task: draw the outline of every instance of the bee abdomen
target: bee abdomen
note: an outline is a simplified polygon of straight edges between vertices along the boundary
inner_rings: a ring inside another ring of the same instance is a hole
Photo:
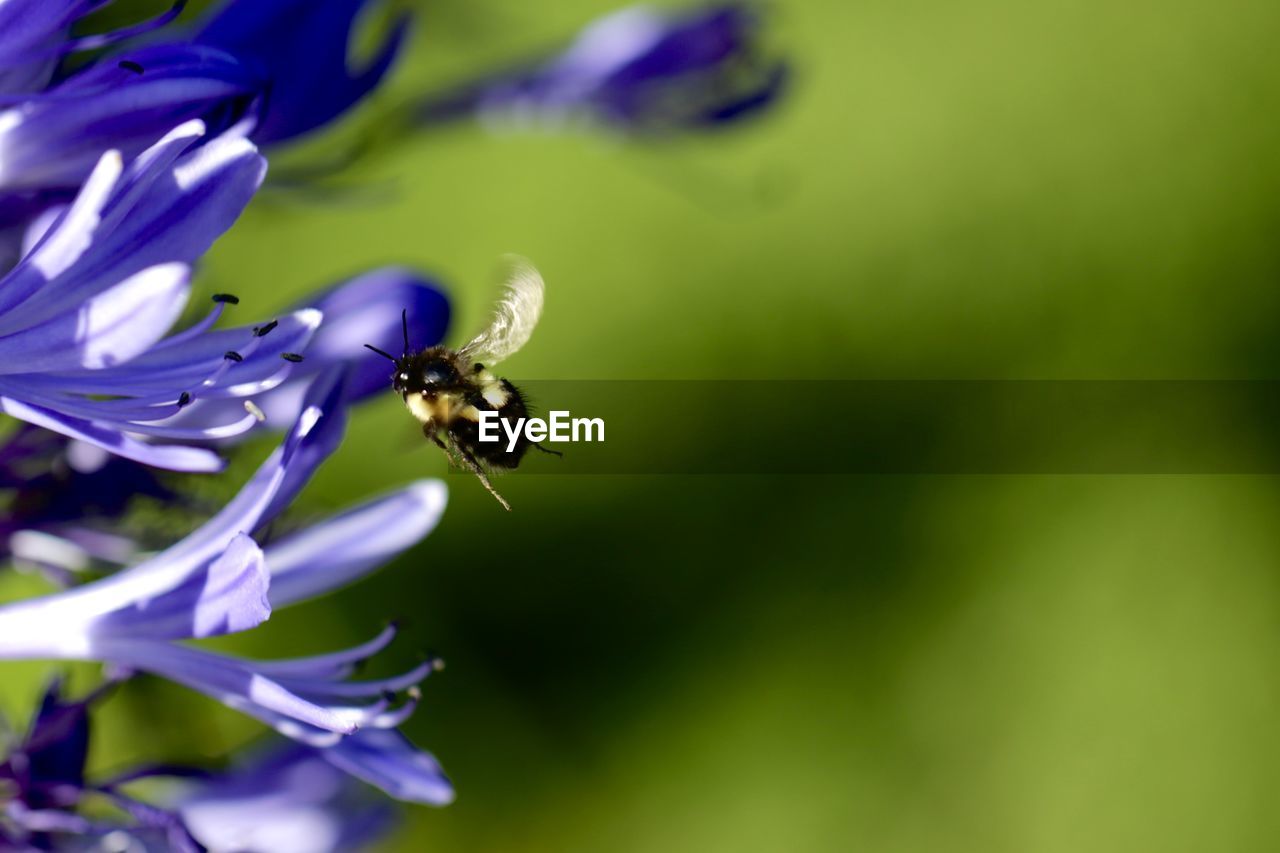
[[[531,444],[524,434],[522,421],[527,417],[527,408],[520,392],[504,378],[500,381],[505,397],[505,404],[495,407],[488,400],[496,395],[490,393],[473,395],[469,400],[472,408],[467,414],[476,417],[464,416],[456,418],[450,425],[449,432],[453,441],[467,448],[469,452],[484,464],[497,468],[513,469],[517,467]],[[500,440],[496,441],[480,441],[478,415],[479,411],[497,411],[499,419],[506,425],[499,425]],[[520,428],[512,447],[509,430],[514,430]]]

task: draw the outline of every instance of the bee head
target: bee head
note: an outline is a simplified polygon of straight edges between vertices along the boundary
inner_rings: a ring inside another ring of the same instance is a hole
[[[449,359],[429,356],[425,357],[402,359],[397,363],[393,379],[393,386],[398,393],[427,393],[449,389],[458,384],[460,377],[457,366]]]

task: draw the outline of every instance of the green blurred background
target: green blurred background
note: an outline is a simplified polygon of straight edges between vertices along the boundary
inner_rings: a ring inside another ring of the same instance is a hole
[[[500,486],[517,510],[507,515],[471,479],[450,474],[450,505],[437,532],[378,576],[332,598],[280,614],[234,647],[272,655],[326,650],[368,637],[391,615],[408,620],[388,670],[430,647],[448,660],[407,731],[439,756],[457,785],[458,801],[446,809],[411,808],[389,851],[992,851],[1273,850],[1280,831],[1274,796],[1280,777],[1280,486],[1273,477],[507,477]],[[796,66],[791,96],[768,119],[715,136],[650,143],[537,133],[496,136],[469,126],[415,136],[344,179],[353,190],[322,199],[282,189],[264,194],[207,260],[202,287],[241,294],[240,317],[264,316],[317,286],[376,264],[407,263],[439,275],[456,302],[455,342],[484,320],[497,256],[513,250],[534,259],[549,282],[546,316],[531,344],[503,367],[511,379],[736,378],[1274,378],[1280,350],[1280,124],[1275,2],[1220,2],[777,2],[770,6],[771,40]],[[430,2],[385,103],[556,44],[613,3]],[[169,684],[135,684],[109,705],[93,761],[104,768],[142,757],[215,757],[259,734],[256,724]],[[420,445],[391,394],[355,414],[348,440],[305,495],[304,509],[318,513],[418,477],[446,475],[442,455]],[[715,434],[686,429],[677,411],[651,454],[714,448]],[[778,442],[760,454],[808,451],[785,426],[808,402],[782,398],[758,416],[779,418]]]

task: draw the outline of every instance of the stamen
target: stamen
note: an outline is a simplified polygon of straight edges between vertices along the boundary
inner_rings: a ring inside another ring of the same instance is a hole
[[[254,334],[258,337],[263,337],[272,331],[278,324],[278,320],[273,320],[259,327],[254,327]]]
[[[220,293],[212,295],[212,301],[216,303],[225,303],[233,305],[238,305],[240,301],[239,298],[231,294]]]
[[[178,398],[177,405],[180,409],[186,406],[191,402],[191,396],[189,392],[183,391]]]
[[[280,355],[285,360],[294,363],[298,363],[304,361],[304,356],[296,353],[289,352],[285,352]]]
[[[224,359],[239,363],[243,361],[243,356],[239,353],[233,350],[230,350],[224,353]]]
[[[257,406],[252,400],[244,400],[244,407],[249,414],[253,415],[256,420],[261,423],[266,421],[266,416],[259,406]]]
[[[132,72],[139,75],[143,74],[145,69],[141,64],[131,60],[121,60],[118,64],[119,68]]]

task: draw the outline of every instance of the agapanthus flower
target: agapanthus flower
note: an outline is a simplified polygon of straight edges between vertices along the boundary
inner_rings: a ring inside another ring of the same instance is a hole
[[[208,849],[271,853],[320,853],[360,849],[384,835],[393,826],[394,810],[387,800],[325,760],[317,750],[287,741],[252,750],[224,772],[188,781],[172,806],[189,833]]]
[[[277,386],[288,377],[324,316],[320,309],[302,308],[249,328],[214,330],[223,302],[195,327],[164,338],[189,299],[191,265],[238,216],[262,180],[265,164],[252,142],[231,133],[208,141],[198,119],[178,127],[127,165],[118,151],[104,153],[75,200],[32,223],[21,262],[0,281],[0,395],[0,411],[152,466],[193,471],[218,469],[222,461],[209,449],[138,440],[145,435],[164,442],[225,439],[251,429],[259,417],[243,408],[242,401]],[[353,359],[361,342],[347,336],[356,331],[387,343],[394,338],[399,310],[410,308],[434,337],[448,319],[443,297],[425,281],[400,270],[369,275],[314,301],[335,308],[335,324],[310,374],[340,359]],[[365,396],[373,390],[363,373],[352,393]],[[183,408],[199,402],[185,417],[175,418]]]
[[[208,449],[142,441],[140,435],[164,441],[212,439],[240,433],[255,425],[253,414],[243,411],[233,420],[178,427],[164,422],[197,397],[245,398],[281,383],[293,365],[281,356],[302,350],[321,321],[320,311],[303,310],[281,317],[268,337],[249,329],[211,331],[223,307],[221,303],[198,325],[165,338],[189,299],[191,265],[239,215],[263,178],[265,164],[251,142],[232,134],[205,142],[202,122],[182,124],[128,164],[117,151],[104,154],[73,202],[30,226],[29,248],[0,285],[0,411],[126,457],[172,470],[218,470],[222,461]]]
[[[422,480],[276,538],[265,535],[341,438],[347,405],[385,390],[385,370],[362,346],[398,351],[403,310],[420,345],[441,340],[449,305],[430,280],[395,266],[363,273],[257,323],[218,327],[233,297],[220,296],[205,317],[176,332],[200,258],[246,207],[264,179],[264,148],[308,135],[348,113],[384,78],[404,44],[408,15],[392,14],[363,60],[352,60],[352,34],[370,5],[366,0],[223,0],[190,25],[167,27],[184,2],[115,30],[83,34],[84,18],[112,0],[0,0],[0,411],[25,422],[0,442],[0,552],[51,577],[63,590],[0,606],[0,658],[101,662],[108,686],[73,700],[58,682],[49,688],[29,727],[0,760],[0,847],[7,849],[281,849],[282,838],[304,849],[346,849],[385,827],[386,809],[368,798],[368,785],[402,801],[443,804],[453,791],[437,762],[398,731],[420,700],[419,685],[439,664],[432,657],[391,678],[356,678],[361,663],[384,652],[397,633],[391,626],[359,646],[305,657],[261,661],[201,647],[203,638],[259,629],[275,609],[331,592],[377,568],[431,532],[445,504],[443,485]],[[426,125],[472,116],[580,122],[629,134],[658,135],[730,122],[772,104],[783,87],[787,68],[761,51],[757,16],[744,6],[724,5],[682,14],[629,9],[590,25],[566,51],[420,101],[400,118]],[[85,772],[92,706],[112,683],[156,676],[198,691],[271,727],[283,745],[222,770],[153,764],[99,779]],[[123,521],[139,495],[182,502],[182,487],[154,469],[212,473],[233,444],[256,427],[288,430],[280,446],[226,505],[177,542],[138,539]],[[131,796],[132,783],[158,776],[183,777],[161,801]],[[115,818],[88,807],[106,803]]]
[[[284,142],[330,123],[363,99],[388,73],[404,41],[409,21],[407,13],[398,14],[363,67],[353,70],[349,61],[352,33],[369,0],[229,0],[216,6],[208,18],[199,24],[190,42],[224,51],[248,67],[264,83],[267,96],[255,120],[251,135],[260,144]]]
[[[185,4],[185,0],[178,0],[166,11],[146,21],[114,31],[75,38],[70,37],[71,27],[88,14],[108,4],[112,0],[0,0],[0,94],[40,88],[47,82],[63,56],[76,51],[94,49],[141,35],[171,21]]]
[[[0,556],[7,554],[19,565],[39,571],[61,585],[71,585],[93,571],[113,571],[148,546],[145,529],[122,528],[122,522],[140,497],[195,509],[181,490],[151,467],[32,426],[23,426],[0,445],[0,494],[8,493],[8,509],[0,518]],[[442,338],[450,317],[448,301],[432,281],[408,270],[392,267],[364,273],[319,293],[297,310],[316,309],[325,316],[305,350],[306,360],[291,363],[291,374],[279,385],[251,399],[266,428],[285,430],[298,416],[307,387],[321,372],[345,365],[347,372],[342,401],[350,406],[386,391],[385,371],[369,359],[360,341],[386,348],[400,346],[402,312],[420,339],[433,344]],[[232,422],[245,416],[244,401],[235,395],[196,398],[166,423],[179,426]],[[223,347],[238,346],[246,332],[215,332],[214,355]],[[217,441],[219,450],[248,434],[242,433]],[[273,320],[256,327],[259,332]]]
[[[22,424],[0,446],[0,494],[7,496],[7,505],[0,517],[0,557],[8,557],[16,566],[37,570],[62,586],[76,583],[97,565],[120,565],[132,560],[141,547],[119,529],[119,521],[138,497],[175,502],[181,496],[161,480],[154,469],[113,455],[85,460],[86,450],[95,450],[43,429]]]
[[[0,849],[61,849],[99,843],[110,849],[172,851],[208,850],[271,853],[326,853],[360,848],[385,834],[394,824],[395,809],[375,788],[344,771],[332,755],[348,748],[344,743],[327,751],[276,738],[248,749],[227,768],[217,769],[188,764],[144,764],[107,775],[92,776],[86,766],[92,738],[91,710],[125,679],[117,677],[80,699],[68,698],[61,679],[55,679],[47,689],[25,735],[12,744],[0,765],[0,788],[5,789],[0,814]],[[417,774],[439,789],[435,799],[445,801],[452,793],[435,760],[393,732],[377,731],[346,739],[360,748],[377,750],[395,778]],[[170,783],[158,799],[142,799],[132,791],[135,783],[159,779]],[[100,814],[90,819],[82,813],[89,804]],[[379,739],[394,740],[388,748]]]
[[[46,88],[48,60],[84,47],[123,40],[138,28],[86,41],[68,38],[68,24],[104,1],[61,3],[49,0],[43,12],[28,0],[0,1],[0,31],[11,20],[11,31],[0,36],[0,84],[9,68],[10,84],[0,91],[0,201],[9,206],[38,206],[43,200],[79,186],[105,150],[118,150],[128,160],[175,126],[197,118],[205,123],[210,138],[232,127],[259,144],[284,142],[335,121],[371,91],[391,67],[407,29],[408,17],[400,15],[367,67],[352,72],[347,59],[352,30],[366,0],[295,0],[271,2],[236,0],[220,4],[201,24],[152,43],[130,45],[106,54]],[[39,68],[22,71],[31,62]]]
[[[91,740],[90,708],[118,683],[112,679],[84,698],[69,700],[59,679],[48,687],[25,736],[11,746],[0,765],[0,786],[5,789],[0,801],[0,849],[26,851],[62,849],[59,839],[74,838],[84,850],[96,840],[105,849],[112,849],[106,842],[127,838],[136,848],[196,853],[201,848],[188,832],[178,812],[142,802],[120,790],[123,783],[149,777],[199,775],[198,769],[161,766],[140,768],[116,779],[88,780],[86,762]],[[109,807],[128,818],[88,817],[80,809],[91,803]]]
[[[215,136],[239,120],[262,91],[264,84],[233,56],[197,45],[155,45],[123,53],[118,60],[94,63],[45,91],[12,99],[16,103],[0,113],[0,191],[68,190],[78,186],[106,150],[117,149],[127,160],[140,153],[173,128],[193,119],[203,120],[210,136]]]
[[[420,802],[443,803],[451,799],[451,788],[434,760],[391,731],[411,714],[418,700],[417,685],[438,666],[432,658],[397,676],[352,681],[356,666],[385,649],[396,633],[392,626],[357,647],[310,657],[262,661],[213,652],[180,642],[253,629],[268,618],[272,610],[325,594],[365,575],[422,538],[435,526],[446,500],[442,483],[420,481],[262,546],[253,536],[283,511],[318,466],[339,445],[345,421],[340,374],[316,378],[298,420],[281,445],[223,509],[182,540],[118,573],[66,591],[0,606],[0,658],[101,661],[116,670],[151,673],[202,692],[308,746],[330,764],[397,797]]]
[[[177,801],[157,806],[124,794],[128,782],[181,769],[146,767],[113,779],[88,780],[84,771],[92,696],[73,701],[52,686],[27,732],[0,761],[0,846],[15,849],[127,844],[138,849],[198,849],[201,843],[225,846],[198,817],[231,800],[249,816],[248,790],[270,791],[277,814],[287,801],[312,818],[322,806],[347,812],[332,845],[356,840],[349,800],[317,801],[319,789],[290,787],[294,767],[311,779],[361,780],[399,799],[440,804],[453,796],[439,765],[395,730],[418,704],[418,684],[438,666],[432,658],[390,678],[353,679],[356,668],[392,642],[394,627],[355,648],[305,658],[254,660],[204,650],[185,641],[256,628],[274,609],[332,591],[377,567],[431,531],[444,505],[443,485],[421,481],[265,544],[259,539],[341,438],[345,405],[384,389],[385,377],[371,366],[360,344],[395,347],[404,310],[423,339],[439,339],[448,318],[447,302],[430,282],[398,267],[366,273],[253,326],[215,328],[230,296],[189,329],[169,333],[188,302],[192,269],[214,240],[234,222],[264,179],[265,163],[256,144],[289,140],[331,122],[364,97],[389,69],[404,36],[405,18],[397,19],[366,67],[351,71],[346,54],[362,0],[223,3],[196,27],[140,43],[129,40],[166,22],[175,11],[118,31],[72,38],[71,26],[110,0],[0,0],[0,361],[0,410],[26,422],[0,448],[0,486],[9,496],[0,536],[11,557],[44,570],[68,590],[0,607],[0,657],[98,661],[117,679],[142,672],[176,681],[264,722],[298,743],[285,757],[202,778]],[[209,472],[222,466],[214,449],[262,423],[292,428],[281,446],[228,505],[180,541],[151,554],[117,528],[130,502],[141,494],[177,497],[147,466]],[[80,808],[90,799],[105,800],[124,816],[119,820],[90,817]],[[73,67],[61,62],[70,52],[120,45]]]
[[[423,347],[441,342],[451,320],[449,302],[434,280],[403,267],[387,267],[369,271],[318,292],[292,310],[318,310],[324,319],[305,347],[306,361],[294,364],[288,378],[279,385],[253,398],[268,427],[284,430],[296,418],[303,395],[312,379],[337,363],[348,366],[343,401],[350,405],[386,392],[388,385],[385,368],[368,357],[367,343],[392,351],[402,347],[402,322],[407,324]],[[239,399],[211,397],[195,402],[175,419],[175,424],[191,420],[215,423],[234,419],[242,409]]]
[[[782,92],[788,74],[785,62],[767,57],[760,46],[760,19],[754,10],[745,5],[725,4],[685,12],[667,12],[640,6],[623,9],[589,24],[565,51],[498,75],[489,76],[422,99],[415,110],[417,123],[430,126],[475,116],[494,126],[560,128],[574,123],[628,134],[657,135],[721,125],[758,112],[772,104]]]

